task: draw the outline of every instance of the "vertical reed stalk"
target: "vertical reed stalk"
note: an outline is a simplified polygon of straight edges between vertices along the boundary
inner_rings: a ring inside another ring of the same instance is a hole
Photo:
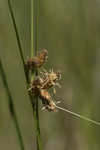
[[[35,56],[34,55],[34,33],[33,35],[34,31],[34,8],[33,10],[34,5],[34,1],[32,0],[31,1],[31,57]]]
[[[31,56],[32,58],[35,54],[36,55],[38,48],[38,25],[39,25],[38,21],[39,17],[39,0],[31,0]],[[42,150],[42,145],[40,131],[39,120],[38,105],[38,97],[34,97],[34,105],[32,105],[33,107],[33,112],[35,123],[36,136],[37,142],[37,150]],[[33,75],[33,71],[31,74],[31,80],[35,77],[32,77],[36,75],[36,76],[38,75],[38,71],[36,70],[35,74]]]

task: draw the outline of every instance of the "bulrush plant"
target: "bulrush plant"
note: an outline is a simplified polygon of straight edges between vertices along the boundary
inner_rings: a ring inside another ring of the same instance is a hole
[[[98,122],[89,118],[76,113],[72,111],[61,107],[56,104],[58,103],[54,101],[49,91],[49,89],[53,89],[53,93],[55,94],[56,93],[55,86],[61,87],[59,83],[59,81],[61,78],[61,72],[59,71],[54,71],[52,68],[50,71],[46,71],[43,67],[43,66],[47,61],[48,55],[48,51],[45,49],[42,50],[37,52],[38,48],[38,37],[39,13],[38,15],[39,9],[39,0],[31,0],[31,48],[30,57],[29,59],[25,61],[23,55],[24,55],[22,49],[20,40],[13,11],[10,0],[8,0],[8,4],[10,13],[12,18],[13,24],[15,31],[16,38],[18,45],[20,54],[22,61],[26,79],[27,86],[28,88],[28,92],[31,104],[32,104],[33,113],[35,125],[35,129],[37,142],[37,150],[42,150],[42,146],[40,130],[39,118],[38,107],[38,96],[41,101],[43,105],[43,111],[44,109],[50,112],[56,112],[56,109],[58,109],[66,112],[78,118],[80,118],[90,122],[93,124],[98,125],[100,126],[100,122]],[[23,145],[21,149],[24,150]],[[41,66],[43,69],[40,70]],[[22,140],[23,139],[19,140],[22,141]]]

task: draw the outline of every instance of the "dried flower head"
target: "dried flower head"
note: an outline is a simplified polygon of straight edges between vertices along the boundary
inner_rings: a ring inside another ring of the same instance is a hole
[[[39,97],[42,101],[42,103],[44,107],[44,109],[48,110],[49,111],[54,111],[55,113],[55,103],[53,101],[51,96],[48,91],[47,91],[43,89],[41,89],[42,84],[41,77],[40,79],[39,77],[35,79],[31,84],[29,89],[27,90],[30,91],[35,95],[39,96]]]
[[[39,52],[38,53],[36,57],[30,58],[27,60],[26,64],[26,68],[29,70],[33,70],[39,68],[46,62],[48,55],[48,51],[45,49],[44,49]]]
[[[46,70],[43,72],[42,73],[43,77],[42,78],[42,87],[40,88],[44,89],[48,89],[51,88],[51,87],[56,85],[59,86],[61,86],[56,82],[61,79],[61,72],[57,71],[58,72],[54,72],[53,69],[48,72]]]
[[[31,92],[35,94],[35,95],[39,93],[40,90],[45,89],[47,90],[48,89],[52,87],[53,87],[53,91],[55,94],[56,91],[54,87],[56,85],[60,87],[60,84],[56,81],[60,80],[61,76],[61,73],[59,72],[55,72],[52,70],[49,72],[48,73],[45,69],[45,72],[42,72],[42,77],[38,76],[36,79],[31,82],[30,87],[28,90],[29,91],[33,91]]]

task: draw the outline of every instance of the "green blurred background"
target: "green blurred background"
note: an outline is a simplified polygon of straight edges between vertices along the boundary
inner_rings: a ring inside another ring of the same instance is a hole
[[[39,21],[39,45],[38,43],[39,50],[43,48],[47,49],[49,53],[49,57],[48,64],[44,65],[46,69],[49,70],[49,68],[54,68],[54,70],[61,70],[62,74],[62,78],[61,82],[62,88],[55,91],[57,91],[55,100],[61,100],[60,106],[74,111],[75,112],[99,121],[100,121],[100,78],[100,9],[100,1],[98,0],[40,0]],[[25,147],[25,150],[35,150],[36,148],[35,139],[34,122],[32,114],[32,110],[31,106],[27,92],[25,77],[22,62],[20,55],[12,22],[8,7],[7,0],[0,0],[0,59],[2,62],[5,73],[7,78],[7,82],[13,99],[14,107],[16,112],[22,135]],[[40,102],[39,109],[40,123],[41,133],[43,144],[43,150],[100,150],[100,127],[92,124],[86,121],[78,119],[71,115],[61,111],[55,113],[51,113],[46,111],[41,111],[42,106]],[[2,78],[0,74],[0,150],[20,150],[20,148],[16,131],[9,109],[8,104],[8,98]],[[14,12],[22,46],[25,60],[30,57],[30,11],[31,5],[29,0],[12,0],[12,5]]]

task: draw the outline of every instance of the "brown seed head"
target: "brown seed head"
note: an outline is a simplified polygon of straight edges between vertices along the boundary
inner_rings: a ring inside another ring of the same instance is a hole
[[[43,76],[43,83],[41,88],[43,89],[47,89],[51,88],[51,87],[56,85],[57,81],[61,79],[61,74],[58,70],[58,72],[54,72],[52,69],[50,72],[46,72],[46,70],[44,74],[42,72]]]
[[[26,63],[26,67],[30,70],[37,69],[35,68],[40,68],[45,62],[47,60],[48,52],[46,49],[44,49],[39,52],[38,53],[36,57],[30,58],[28,59]]]

